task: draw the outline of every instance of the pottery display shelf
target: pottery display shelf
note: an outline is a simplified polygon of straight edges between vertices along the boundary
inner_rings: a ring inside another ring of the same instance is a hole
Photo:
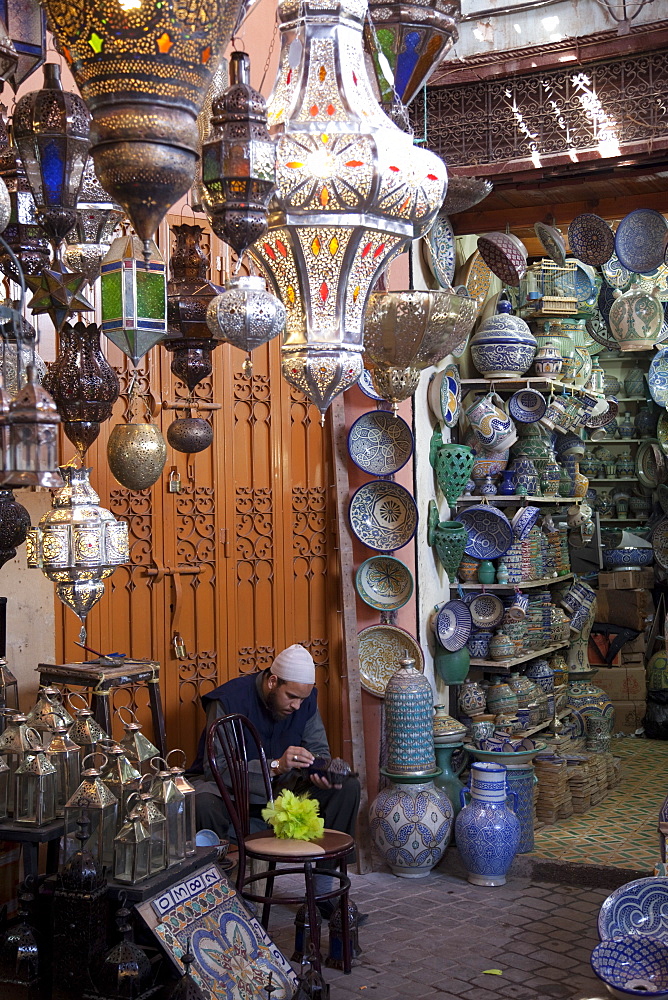
[[[542,648],[529,650],[524,654],[518,657],[500,660],[492,660],[471,658],[470,663],[471,668],[476,667],[483,669],[485,671],[498,672],[508,672],[515,666],[533,659],[542,658],[551,653],[569,646],[573,640],[572,639],[555,644],[552,644]],[[566,577],[562,577],[551,582],[560,582]],[[514,589],[514,584],[513,586],[507,589]],[[523,587],[527,585],[522,584]]]
[[[457,590],[461,587],[464,590],[476,590],[480,589],[500,591],[514,591],[518,586],[522,590],[532,588],[545,587],[566,581],[574,577],[573,572],[556,577],[552,577],[526,581],[522,581],[521,584],[510,583],[504,584],[495,583],[491,584],[484,584],[476,582],[470,582],[460,583],[456,581],[450,584],[450,590]],[[472,660],[471,663],[476,662]]]
[[[462,503],[479,503],[486,500],[491,504],[503,503],[508,504],[515,504],[524,502],[533,504],[538,503],[557,505],[576,504],[581,503],[585,498],[581,497],[539,496],[535,496],[531,495],[523,496],[512,494],[495,494],[488,496],[476,495],[464,496],[460,497],[455,503],[456,506]]]
[[[553,717],[536,726],[518,733],[512,738],[527,738],[550,727],[553,723]],[[573,710],[572,708],[567,708],[557,714],[557,719],[562,720],[570,716]]]
[[[481,376],[476,378],[461,379],[462,397],[469,391],[479,389],[489,389],[501,392],[513,392],[526,388],[533,388],[541,391],[560,390],[568,390],[576,393],[584,391],[583,386],[537,376],[530,377],[492,378],[485,378]],[[588,394],[603,399],[604,393],[587,390]]]

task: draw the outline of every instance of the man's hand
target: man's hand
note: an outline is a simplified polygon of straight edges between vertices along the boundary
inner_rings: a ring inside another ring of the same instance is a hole
[[[314,757],[309,751],[302,747],[294,746],[290,746],[285,752],[279,760],[279,765],[278,774],[284,774],[294,768],[301,769],[309,767],[313,763]]]

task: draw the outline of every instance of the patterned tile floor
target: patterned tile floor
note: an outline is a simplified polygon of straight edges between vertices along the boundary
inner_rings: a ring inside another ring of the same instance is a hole
[[[535,855],[564,861],[597,864],[625,868],[652,869],[659,858],[657,826],[658,811],[668,791],[668,742],[631,738],[613,740],[612,752],[623,759],[623,778],[619,786],[611,791],[603,801],[583,815],[575,816],[538,830],[535,839]]]

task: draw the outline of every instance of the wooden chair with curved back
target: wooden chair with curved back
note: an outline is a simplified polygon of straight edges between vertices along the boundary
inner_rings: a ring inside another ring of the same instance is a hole
[[[256,728],[245,716],[235,713],[220,718],[210,726],[207,736],[207,754],[211,770],[234,828],[239,854],[236,889],[243,898],[263,905],[261,923],[267,929],[272,903],[306,904],[312,944],[314,949],[314,965],[320,972],[320,932],[317,919],[317,903],[339,898],[342,914],[343,972],[351,972],[351,943],[347,915],[350,881],[347,874],[346,859],[354,848],[354,839],[347,834],[327,829],[319,840],[311,842],[279,839],[269,830],[250,834],[250,813],[249,748],[252,761],[259,758],[268,802],[273,802],[272,785],[265,754]],[[305,882],[305,893],[298,896],[273,895],[275,877],[303,874]],[[327,875],[338,881],[338,886],[328,892],[315,893],[315,875]],[[248,858],[266,862],[268,870],[259,874],[246,875],[246,863]],[[266,879],[266,896],[250,892],[247,887],[258,881]],[[221,773],[219,754],[221,750],[227,766],[229,788]],[[321,867],[323,862],[337,865],[338,869]]]

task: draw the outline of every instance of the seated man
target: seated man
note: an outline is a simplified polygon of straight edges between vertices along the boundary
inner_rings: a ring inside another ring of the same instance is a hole
[[[302,645],[293,645],[277,655],[270,668],[259,674],[244,675],[228,681],[202,698],[207,717],[207,725],[200,741],[198,758],[189,774],[196,791],[197,828],[213,829],[222,839],[230,835],[230,820],[209,766],[206,753],[206,733],[216,719],[227,714],[240,713],[248,718],[258,730],[269,766],[274,795],[287,788],[298,793],[308,792],[319,804],[325,827],[354,835],[360,799],[360,787],[357,778],[347,778],[341,787],[332,787],[325,778],[304,772],[316,757],[331,757],[325,730],[317,706],[317,692],[315,688],[315,665],[310,653]],[[259,759],[249,759],[249,779],[252,831],[267,828],[260,814],[267,801]],[[227,768],[222,752],[218,765],[224,779]]]

